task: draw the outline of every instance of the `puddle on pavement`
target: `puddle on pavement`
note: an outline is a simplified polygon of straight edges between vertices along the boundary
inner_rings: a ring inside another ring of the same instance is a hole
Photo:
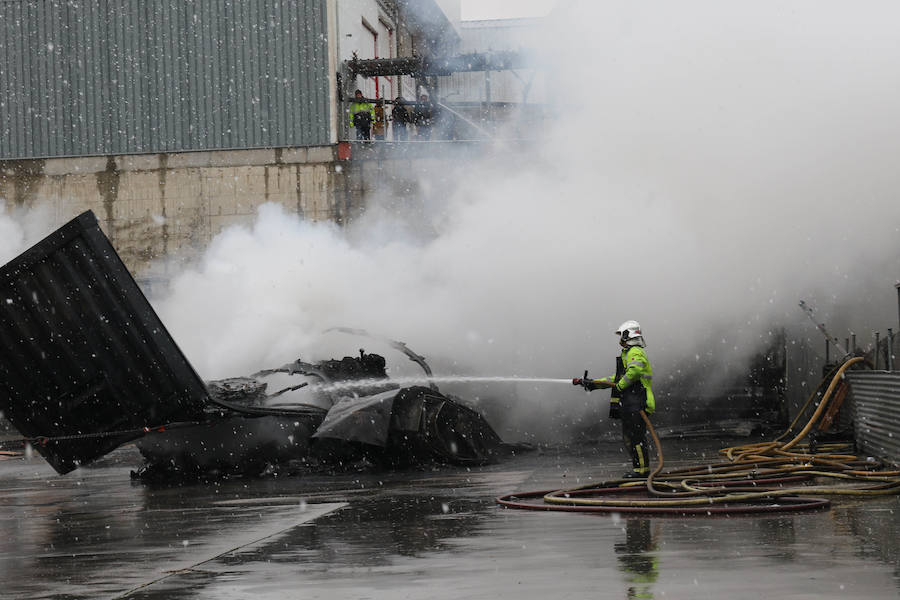
[[[581,482],[619,472],[621,458],[614,446],[579,452],[532,453],[484,468],[459,468],[223,482],[219,484],[161,487],[132,484],[125,467],[114,462],[60,478],[45,467],[5,461],[0,469],[0,597],[21,598],[265,599],[292,596],[308,598],[545,598],[559,595],[656,598],[733,597],[895,598],[900,590],[900,503],[896,497],[841,501],[825,512],[712,518],[622,518],[618,516],[514,511],[495,506],[494,497],[508,492],[559,487],[560,482]],[[320,502],[349,504],[330,512]]]

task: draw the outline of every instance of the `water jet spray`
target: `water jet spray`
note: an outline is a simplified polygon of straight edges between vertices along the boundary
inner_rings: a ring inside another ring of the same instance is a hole
[[[349,390],[362,387],[381,386],[392,384],[403,386],[417,384],[444,383],[531,383],[566,384],[571,385],[571,379],[543,378],[529,378],[509,376],[411,376],[402,378],[382,379],[363,379],[310,386],[309,390],[327,392],[341,390]]]

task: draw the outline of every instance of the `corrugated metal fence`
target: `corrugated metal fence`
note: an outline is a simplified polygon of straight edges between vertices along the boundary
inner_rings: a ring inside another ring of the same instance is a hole
[[[845,375],[850,383],[854,405],[854,427],[857,444],[863,449],[873,455],[900,465],[900,372],[872,371],[850,371]]]
[[[323,145],[329,143],[329,92],[326,0],[0,0],[0,159],[13,159],[246,148]]]

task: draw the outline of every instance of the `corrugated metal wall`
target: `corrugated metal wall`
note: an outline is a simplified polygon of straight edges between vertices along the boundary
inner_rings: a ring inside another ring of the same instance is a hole
[[[326,0],[0,0],[0,159],[11,159],[223,149],[323,145],[329,144],[329,92]]]
[[[900,372],[871,371],[847,372],[847,378],[850,383],[855,407],[854,427],[857,445],[873,455],[900,465]]]

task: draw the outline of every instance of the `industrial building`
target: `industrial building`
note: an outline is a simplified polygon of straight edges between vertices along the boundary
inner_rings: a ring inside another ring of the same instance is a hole
[[[432,103],[446,97],[449,116],[465,126],[450,137],[430,140],[473,144],[498,129],[484,123],[484,116],[497,116],[493,103],[509,114],[509,99],[481,94],[481,82],[490,86],[490,69],[505,70],[523,65],[519,55],[499,45],[502,55],[476,53],[477,47],[461,44],[458,0],[258,0],[231,2],[165,0],[84,2],[56,0],[10,0],[0,3],[0,195],[7,208],[48,206],[56,226],[90,208],[138,281],[150,283],[149,268],[158,257],[194,257],[224,226],[251,221],[260,203],[277,202],[306,219],[345,223],[364,209],[374,175],[393,160],[401,162],[429,157],[420,139],[414,154],[392,140],[392,100],[401,95],[411,101],[424,94]],[[356,88],[378,108],[381,128],[375,144],[360,149],[348,120],[349,103]],[[476,69],[486,70],[474,92],[471,80]],[[467,70],[468,82],[453,73]]]
[[[547,75],[527,56],[530,42],[540,36],[541,20],[463,22],[455,0],[249,0],[240,2],[159,0],[125,1],[4,0],[0,2],[0,198],[7,210],[43,207],[57,226],[88,209],[93,211],[124,262],[146,291],[168,276],[164,259],[197,257],[216,234],[229,225],[251,223],[261,203],[276,202],[305,219],[346,223],[360,214],[373,194],[414,195],[424,174],[441,172],[446,155],[463,160],[477,159],[483,142],[499,136],[516,140],[541,121],[550,96]],[[782,380],[783,373],[807,374],[817,370],[818,353],[807,352],[808,344],[788,357],[787,346],[760,358],[764,380],[797,403],[803,401],[805,375]],[[424,96],[450,116],[446,130],[427,139],[396,140],[392,117],[398,95],[413,103]],[[372,141],[359,141],[348,120],[351,97],[357,88],[380,111],[381,128]],[[723,396],[724,410],[732,414],[737,397],[751,413],[770,411],[773,402],[760,402],[758,393],[741,382],[739,393]],[[891,333],[875,342],[873,369],[894,372],[895,336]],[[889,418],[864,432],[895,441],[893,412]],[[898,450],[891,448],[879,453],[893,458]]]

